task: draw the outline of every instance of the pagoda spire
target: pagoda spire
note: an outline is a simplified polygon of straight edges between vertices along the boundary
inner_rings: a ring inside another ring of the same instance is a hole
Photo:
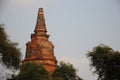
[[[43,8],[39,8],[37,19],[36,27],[35,28],[34,32],[37,33],[39,31],[43,32],[47,32],[45,21],[44,15]]]
[[[23,63],[30,62],[34,62],[41,65],[51,74],[53,73],[56,68],[57,64],[57,61],[54,55],[54,44],[53,46],[52,42],[50,42],[48,38],[49,38],[49,35],[47,33],[45,22],[43,11],[43,8],[39,8],[37,20],[35,29],[34,32],[36,33],[31,34],[31,41],[29,41],[26,45],[26,55],[24,61],[23,59]]]

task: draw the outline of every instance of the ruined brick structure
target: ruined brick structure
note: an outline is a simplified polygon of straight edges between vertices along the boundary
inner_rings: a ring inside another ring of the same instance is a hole
[[[39,8],[37,20],[36,26],[34,32],[34,34],[31,34],[31,41],[26,44],[26,55],[24,61],[23,59],[23,63],[28,62],[35,62],[41,65],[43,65],[46,70],[50,73],[51,73],[55,70],[57,62],[55,57],[54,54],[54,47],[52,43],[48,40],[49,36],[47,33],[47,31],[44,17],[43,8]]]

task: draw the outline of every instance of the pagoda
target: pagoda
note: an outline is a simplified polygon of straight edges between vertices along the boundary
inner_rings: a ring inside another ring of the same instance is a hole
[[[27,43],[26,44],[26,51],[25,60],[24,58],[23,63],[28,62],[34,62],[38,64],[43,65],[44,68],[51,74],[52,74],[56,67],[57,61],[54,55],[54,48],[53,44],[49,41],[49,34],[48,36],[47,31],[45,21],[43,10],[43,8],[39,8],[38,14],[37,21],[34,32],[35,33],[31,34],[31,41]]]

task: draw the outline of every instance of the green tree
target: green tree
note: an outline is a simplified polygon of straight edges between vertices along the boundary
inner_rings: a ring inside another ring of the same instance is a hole
[[[24,62],[21,68],[21,70],[16,79],[17,80],[48,80],[49,76],[48,72],[44,69],[44,67],[38,64],[29,62],[26,62],[25,64]]]
[[[52,73],[53,80],[84,80],[82,79],[78,76],[77,77],[76,70],[73,66],[72,64],[68,63],[60,62],[60,63],[57,67],[53,74]]]
[[[93,48],[93,50],[89,52],[88,52],[87,56],[90,58],[91,62],[90,66],[95,68],[95,69],[94,73],[98,74],[98,80],[120,80],[120,52],[116,51],[115,51],[111,48],[105,45],[101,44],[101,45],[96,46],[98,47]]]
[[[2,24],[0,24],[0,49],[1,59],[1,63],[2,63],[6,66],[8,67],[6,68],[11,68],[18,69],[21,62],[21,53],[19,48],[17,48],[18,43],[15,43],[9,40],[9,39],[6,32],[5,31]]]

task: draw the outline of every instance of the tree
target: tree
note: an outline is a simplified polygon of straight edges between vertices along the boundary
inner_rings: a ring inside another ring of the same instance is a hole
[[[53,80],[82,80],[78,75],[77,77],[76,70],[73,66],[72,64],[68,63],[60,62],[60,63],[57,67],[53,74],[52,73]]]
[[[101,45],[96,46],[98,47],[93,48],[93,50],[89,52],[88,52],[87,56],[90,58],[91,62],[90,66],[95,68],[95,69],[94,73],[98,74],[98,80],[120,80],[120,52],[116,51],[115,51],[111,48],[105,45],[101,44]]]
[[[6,32],[5,31],[2,24],[0,24],[0,47],[1,61],[6,67],[7,65],[7,68],[11,68],[18,69],[21,62],[21,53],[19,48],[17,48],[18,43],[15,43],[9,40],[9,39]]]
[[[25,64],[24,62],[21,68],[21,70],[16,79],[17,80],[48,80],[49,76],[48,72],[44,69],[44,67],[38,64],[29,62],[26,62]]]

